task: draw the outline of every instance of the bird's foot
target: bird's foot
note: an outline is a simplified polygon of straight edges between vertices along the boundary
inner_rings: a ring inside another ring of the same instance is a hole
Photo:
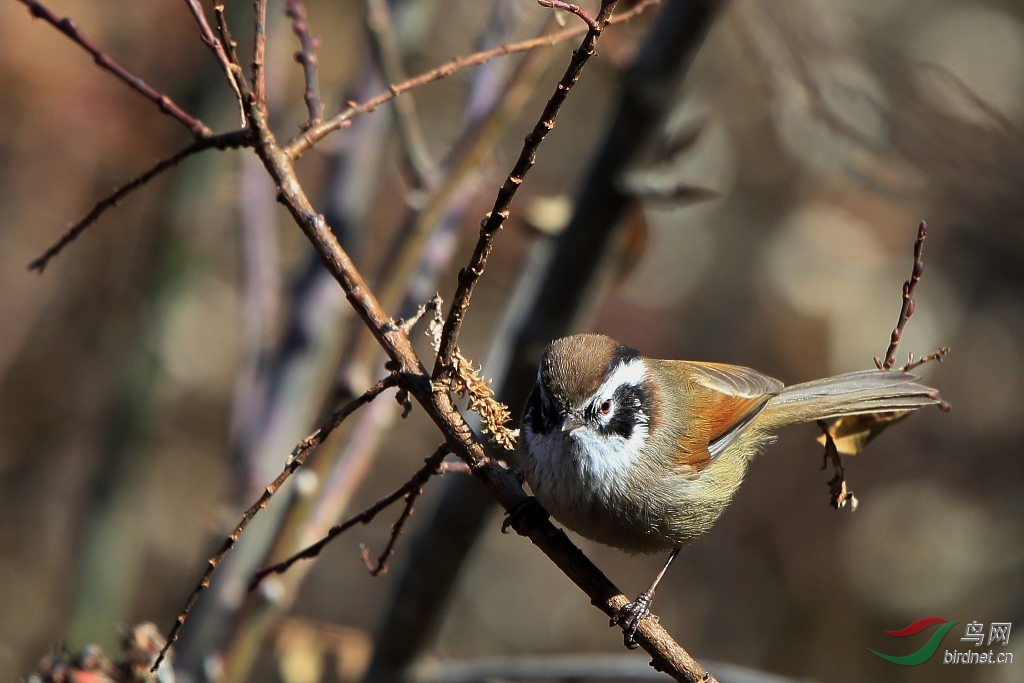
[[[514,529],[519,533],[518,525],[530,517],[537,515],[541,516],[545,519],[549,518],[549,513],[540,504],[535,497],[531,496],[517,503],[507,510],[506,517],[503,521],[501,528],[501,533],[507,533],[510,527]]]
[[[610,619],[609,627],[619,626],[623,629],[624,645],[631,650],[636,650],[639,646],[635,639],[635,635],[642,620],[650,614],[649,610],[654,594],[650,589],[641,593],[634,602],[628,603],[620,609],[618,613]]]

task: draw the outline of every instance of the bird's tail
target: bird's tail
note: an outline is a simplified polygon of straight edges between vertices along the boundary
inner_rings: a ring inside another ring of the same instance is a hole
[[[897,370],[868,370],[841,375],[787,387],[770,401],[757,419],[758,426],[768,430],[773,430],[786,425],[851,415],[915,410],[922,407],[942,403],[938,391],[918,383],[916,376]]]

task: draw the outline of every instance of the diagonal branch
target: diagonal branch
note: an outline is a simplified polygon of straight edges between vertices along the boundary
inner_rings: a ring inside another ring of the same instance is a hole
[[[288,459],[282,472],[272,483],[268,485],[258,500],[246,510],[237,526],[225,539],[217,553],[208,560],[207,567],[202,577],[187,600],[184,608],[177,618],[167,637],[167,642],[161,650],[151,669],[155,672],[168,651],[177,639],[180,631],[198,597],[209,584],[213,573],[227,554],[237,542],[242,532],[261,509],[265,509],[270,500],[290,476],[303,465],[309,454],[318,446],[350,415],[364,405],[372,401],[386,390],[398,384],[398,378],[393,374],[387,376],[361,395],[333,414],[319,429],[296,445]]]
[[[286,15],[292,19],[292,30],[299,40],[301,49],[295,53],[294,58],[303,68],[305,85],[304,98],[308,112],[308,120],[305,129],[322,122],[323,114],[317,77],[317,67],[318,61],[315,51],[319,46],[319,40],[312,37],[307,22],[305,9],[300,0],[286,0]]]
[[[43,19],[59,30],[92,55],[96,64],[100,67],[112,73],[129,86],[156,104],[161,111],[177,120],[189,129],[194,138],[198,140],[209,136],[213,133],[202,121],[189,115],[180,108],[166,95],[157,91],[140,78],[130,72],[106,54],[80,32],[76,24],[68,17],[61,19],[36,0],[18,0],[28,8],[33,17]]]
[[[327,544],[332,540],[357,524],[367,524],[374,520],[377,515],[403,497],[407,498],[407,505],[395,527],[386,549],[382,555],[376,572],[371,565],[371,573],[378,575],[382,570],[387,558],[393,550],[395,542],[405,520],[411,512],[412,504],[421,492],[424,485],[431,477],[442,473],[442,462],[451,449],[446,444],[442,444],[425,460],[425,464],[403,485],[361,512],[332,527],[324,537],[281,562],[260,569],[254,576],[249,586],[250,592],[256,588],[264,578],[270,575],[283,573],[298,561],[318,557]]]
[[[284,150],[293,161],[312,148],[331,132],[347,128],[356,117],[374,111],[383,104],[413,89],[449,76],[463,69],[482,64],[497,57],[524,52],[543,47],[548,47],[585,34],[589,30],[587,26],[578,26],[553,33],[549,35],[514,43],[506,43],[493,48],[457,58],[403,82],[391,85],[387,90],[361,104],[350,103],[347,109],[335,116],[314,126],[291,139],[284,146]],[[629,10],[615,15],[608,21],[609,25],[623,23],[659,4],[661,0],[643,0]]]
[[[588,22],[589,30],[581,46],[575,51],[568,67],[533,130],[526,138],[518,160],[499,191],[492,209],[482,220],[479,238],[468,266],[459,272],[459,283],[443,331],[432,375],[435,380],[450,371],[456,351],[458,336],[476,284],[483,272],[496,235],[509,215],[510,205],[525,176],[535,163],[537,149],[554,126],[557,115],[569,92],[578,80],[583,68],[595,51],[595,46],[615,7],[617,0],[604,0],[594,26]]]
[[[200,29],[200,36],[202,40],[214,54],[221,66],[239,102],[241,120],[240,125],[244,127],[246,123],[241,93],[233,75],[231,63],[220,40],[215,36],[207,20],[205,13],[198,0],[185,0]]]
[[[84,217],[73,225],[41,255],[28,265],[28,269],[42,273],[50,261],[92,224],[107,210],[116,206],[128,195],[165,171],[175,166],[186,158],[203,151],[214,148],[224,150],[231,148],[251,146],[252,139],[248,130],[244,129],[222,134],[203,137],[169,157],[162,159],[147,171],[116,189],[109,195],[95,204],[92,210]]]

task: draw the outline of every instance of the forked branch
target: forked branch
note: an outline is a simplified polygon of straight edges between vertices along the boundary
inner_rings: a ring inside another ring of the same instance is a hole
[[[164,656],[177,639],[181,628],[187,619],[190,611],[203,590],[209,586],[211,577],[224,558],[237,542],[241,534],[255,516],[268,505],[269,501],[291,475],[302,466],[310,453],[318,446],[350,415],[364,405],[372,401],[386,390],[398,385],[398,378],[393,374],[381,380],[371,388],[336,412],[317,430],[297,444],[290,455],[282,472],[264,491],[256,502],[246,510],[237,526],[225,539],[217,553],[208,560],[207,567],[202,577],[187,600],[184,608],[177,618],[168,635],[167,640],[153,666],[153,672],[157,669]]]
[[[221,42],[213,33],[199,0],[185,0],[200,29],[200,38],[214,54],[223,71],[239,102],[241,120],[240,125],[245,127],[245,120],[244,107],[241,101],[241,93],[234,78],[231,62]]]
[[[578,26],[555,32],[549,35],[514,43],[506,43],[494,48],[454,59],[442,65],[400,83],[392,84],[389,89],[360,104],[352,103],[341,113],[299,134],[287,142],[283,147],[292,160],[296,159],[313,147],[322,139],[332,132],[347,128],[356,117],[373,111],[388,101],[422,85],[442,79],[466,68],[482,64],[497,57],[524,52],[543,47],[549,47],[589,32],[588,26]],[[629,10],[613,16],[608,21],[609,25],[623,23],[659,4],[661,0],[643,0]]]
[[[129,86],[157,105],[161,111],[177,120],[189,129],[194,138],[198,140],[210,136],[213,132],[198,119],[188,114],[172,101],[170,97],[154,89],[143,80],[133,74],[101,50],[81,33],[74,21],[67,17],[60,18],[36,0],[18,0],[27,6],[33,17],[43,19],[63,33],[85,50],[91,54],[96,64],[101,68],[113,74]]]
[[[513,54],[553,45],[584,33],[586,28],[567,29],[542,37],[504,45],[457,59],[397,85],[360,105],[354,105],[328,123],[333,126],[326,130],[322,121],[322,105],[319,100],[318,87],[314,90],[309,85],[316,86],[314,49],[319,41],[310,37],[307,50],[306,38],[300,34],[303,50],[295,56],[302,63],[306,79],[305,99],[311,116],[321,117],[311,126],[317,130],[301,134],[285,146],[288,155],[295,159],[329,132],[346,127],[359,115],[372,112],[382,104],[404,92],[448,76],[462,69],[480,64],[499,56]],[[251,146],[248,131],[235,131],[204,138],[166,159],[160,161],[151,169],[117,189],[110,195],[97,203],[87,216],[73,225],[39,257],[29,264],[29,269],[42,272],[51,260],[110,208],[116,206],[127,195],[188,156],[212,148],[224,149]],[[214,9],[218,30],[224,40],[215,38],[196,0],[186,0],[200,26],[202,39],[217,55],[241,104],[242,95],[235,75],[241,77],[232,41],[224,23],[223,4],[215,4]],[[624,23],[656,4],[661,0],[643,0],[631,9],[610,18],[609,24]],[[301,30],[291,9],[293,4],[302,9],[297,0],[287,0],[294,31],[308,35],[304,11]],[[245,123],[244,105],[241,117]]]
[[[285,560],[259,570],[254,576],[248,590],[253,591],[268,575],[283,573],[298,561],[318,557],[322,551],[332,540],[357,524],[367,524],[374,520],[378,514],[404,497],[407,503],[400,518],[393,527],[390,539],[376,566],[367,565],[371,572],[375,576],[383,571],[387,560],[393,551],[396,540],[411,513],[414,502],[421,492],[423,487],[430,478],[441,473],[443,460],[450,453],[450,449],[446,444],[442,444],[425,460],[425,464],[403,485],[364,510],[331,528],[323,538],[291,556]]]

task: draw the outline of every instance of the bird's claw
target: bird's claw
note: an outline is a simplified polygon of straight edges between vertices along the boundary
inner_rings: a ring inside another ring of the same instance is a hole
[[[506,517],[503,521],[501,527],[501,532],[506,535],[510,527],[515,529],[518,524],[528,518],[535,515],[539,515],[546,519],[550,516],[534,496],[530,496],[509,508],[506,513]]]
[[[653,599],[653,592],[644,590],[633,602],[628,603],[620,609],[618,613],[610,619],[609,626],[613,627],[618,626],[622,628],[625,647],[631,650],[637,649],[640,645],[635,641],[635,636],[641,621],[650,614],[649,608]]]

